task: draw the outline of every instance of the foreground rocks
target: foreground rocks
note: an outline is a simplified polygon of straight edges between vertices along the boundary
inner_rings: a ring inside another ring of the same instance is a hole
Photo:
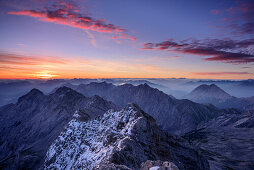
[[[144,163],[142,163],[141,168],[140,170],[179,170],[177,166],[174,163],[166,161],[164,162],[159,160],[157,161],[151,161],[149,160]]]
[[[66,128],[49,148],[45,161],[44,166],[45,169],[114,169],[140,169],[142,164],[149,160],[159,160],[172,162],[172,168],[174,163],[179,169],[210,169],[207,160],[201,156],[198,152],[185,143],[183,139],[169,136],[158,128],[155,121],[152,117],[145,113],[135,104],[130,104],[120,111],[108,111],[102,116],[93,120],[81,121],[79,112],[76,112]]]

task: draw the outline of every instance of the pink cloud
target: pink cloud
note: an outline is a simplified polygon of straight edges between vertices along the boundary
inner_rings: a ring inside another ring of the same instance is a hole
[[[127,30],[113,24],[105,23],[107,22],[103,19],[95,19],[89,16],[79,13],[78,12],[79,10],[75,5],[66,3],[60,3],[50,8],[45,8],[42,10],[26,10],[14,11],[8,12],[8,14],[17,15],[22,15],[37,18],[42,21],[51,22],[58,24],[65,25],[86,30],[90,30],[98,32],[117,34],[119,38],[134,40],[136,40],[136,38],[129,36],[126,35],[128,31]]]
[[[229,63],[249,63],[254,62],[254,56],[253,52],[249,47],[253,46],[254,44],[254,39],[248,39],[239,41],[235,40],[227,39],[209,39],[201,40],[203,41],[193,39],[191,40],[186,40],[181,42],[177,42],[171,39],[170,40],[159,43],[149,43],[143,44],[144,48],[140,48],[142,49],[149,50],[162,50],[171,51],[179,53],[195,55],[201,56],[205,56],[204,60],[209,61],[219,61]]]

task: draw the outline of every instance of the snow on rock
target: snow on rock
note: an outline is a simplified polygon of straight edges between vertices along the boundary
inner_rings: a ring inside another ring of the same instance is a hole
[[[149,168],[149,170],[157,170],[161,167],[157,166],[156,166]]]
[[[135,123],[139,120],[136,113],[130,105],[129,108],[119,112],[109,111],[107,112],[100,118],[85,122],[79,121],[79,116],[78,112],[75,113],[72,120],[69,123],[64,132],[63,131],[56,140],[50,147],[47,153],[45,161],[45,169],[50,169],[54,168],[61,169],[70,169],[85,168],[89,169],[93,168],[97,165],[104,160],[108,160],[111,153],[113,149],[121,150],[121,143],[124,139],[128,138]]]
[[[140,110],[138,106],[134,104],[128,104],[122,111],[116,111],[110,110],[103,115],[94,119],[84,121],[79,112],[75,113],[72,120],[68,124],[66,128],[49,148],[45,158],[44,167],[46,169],[96,169],[100,170],[105,169],[139,169],[142,163],[148,160],[159,160],[157,159],[173,161],[178,167],[186,169],[206,169],[208,165],[206,160],[201,157],[196,151],[185,146],[180,145],[177,140],[160,130],[152,117]]]
[[[177,166],[174,163],[166,161],[164,162],[159,160],[155,161],[147,160],[149,161],[147,161],[144,163],[142,165],[140,170],[179,170]]]

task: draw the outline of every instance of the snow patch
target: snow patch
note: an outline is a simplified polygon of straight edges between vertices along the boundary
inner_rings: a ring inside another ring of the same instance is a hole
[[[53,143],[48,150],[45,161],[44,165],[45,169],[91,169],[108,160],[111,154],[114,149],[121,150],[121,143],[125,140],[130,138],[131,132],[135,124],[139,119],[136,113],[131,106],[129,108],[118,112],[110,111],[106,112],[102,117],[92,120],[88,121],[80,121],[78,112],[75,112],[72,120],[68,124],[66,128]]]

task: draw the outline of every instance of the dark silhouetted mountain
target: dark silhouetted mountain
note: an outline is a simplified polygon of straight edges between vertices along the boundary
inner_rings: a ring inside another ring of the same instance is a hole
[[[0,169],[6,168],[7,169],[32,169],[37,168],[43,162],[47,149],[64,128],[64,127],[72,118],[75,111],[78,110],[85,115],[83,119],[92,119],[102,114],[108,110],[117,108],[115,105],[97,96],[95,96],[88,98],[77,92],[67,87],[58,88],[55,93],[49,95],[45,95],[40,91],[36,89],[32,89],[29,93],[19,98],[17,103],[6,105],[0,108],[0,132],[1,136],[0,141]]]
[[[211,105],[207,105],[199,104],[193,102],[189,100],[178,100],[173,98],[159,90],[151,87],[149,85],[145,84],[134,86],[130,84],[126,84],[118,86],[104,82],[100,83],[92,83],[85,85],[81,84],[75,89],[86,96],[98,95],[103,98],[116,104],[117,106],[122,107],[131,102],[137,103],[144,111],[148,113],[155,118],[158,124],[162,129],[174,134],[184,134],[184,133],[195,129],[198,124],[203,121],[207,121],[222,114],[227,113],[235,112],[235,110],[220,110]]]
[[[212,85],[208,85],[202,84],[204,85],[201,85],[196,88],[186,96],[186,98],[195,102],[202,103],[210,103],[214,105],[219,108],[235,108],[240,109],[245,111],[252,110],[254,109],[254,97],[238,98],[230,95],[217,86],[213,84]]]
[[[128,104],[122,111],[109,111],[98,118],[93,120],[81,120],[80,112],[76,112],[66,128],[51,145],[47,152],[47,153],[44,165],[44,169],[92,169],[105,170],[114,169],[135,170],[140,168],[142,164],[149,160],[157,160],[173,162],[175,168],[186,169],[204,170],[209,168],[208,161],[192,148],[181,138],[177,138],[169,135],[158,128],[155,121],[152,117],[145,113],[135,104]]]
[[[253,170],[254,164],[254,116],[254,112],[248,112],[244,114],[229,114],[225,115],[215,118],[210,121],[199,126],[199,130],[191,132],[184,137],[189,140],[191,143],[200,148],[200,150],[208,159],[211,169],[236,169]]]

